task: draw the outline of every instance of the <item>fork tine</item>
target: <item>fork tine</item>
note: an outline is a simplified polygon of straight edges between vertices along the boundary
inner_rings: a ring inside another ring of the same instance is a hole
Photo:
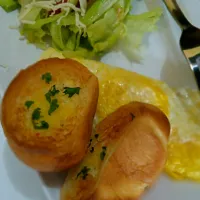
[[[163,0],[170,13],[171,13],[174,18],[179,25],[182,30],[184,30],[191,26],[192,26],[190,22],[187,19],[181,10],[178,4],[177,4],[176,0]]]

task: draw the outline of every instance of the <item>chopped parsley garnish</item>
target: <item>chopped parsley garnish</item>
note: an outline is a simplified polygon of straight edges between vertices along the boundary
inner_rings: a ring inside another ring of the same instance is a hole
[[[51,113],[52,113],[59,107],[58,102],[58,100],[57,99],[53,99],[52,101],[52,97],[53,97],[61,91],[57,90],[55,85],[53,85],[49,91],[45,94],[46,100],[49,102],[50,106],[49,111],[48,109],[48,114],[51,115]]]
[[[57,90],[55,85],[53,85],[50,90],[49,93],[50,91],[51,96],[54,96],[59,93],[59,90]]]
[[[39,121],[41,117],[42,119],[41,113],[41,109],[39,108],[37,108],[33,111],[32,116],[32,122],[35,129],[47,129],[49,128],[49,124],[45,121],[44,120],[40,121]]]
[[[39,108],[37,108],[33,111],[32,116],[32,120],[39,120],[41,117],[41,109]]]
[[[106,155],[106,153],[107,147],[105,146],[102,147],[102,152],[100,154],[100,159],[103,161]]]
[[[45,94],[46,99],[50,104],[51,102],[51,94],[49,92]]]
[[[98,139],[99,135],[100,134],[96,134],[94,135],[96,139]]]
[[[50,103],[50,107],[48,111],[48,114],[51,115],[51,113],[52,113],[59,107],[58,102],[58,100],[57,99],[53,99]]]
[[[91,138],[90,141],[88,145],[88,148],[91,146],[92,140]]]
[[[94,147],[91,147],[90,152],[93,153],[94,151]]]
[[[42,75],[42,80],[46,80],[44,81],[48,84],[52,81],[52,77],[50,73],[48,72]]]
[[[45,94],[46,99],[50,104],[51,102],[51,97],[52,97],[59,93],[59,90],[57,90],[55,85],[53,85],[49,91]]]
[[[90,170],[91,169],[86,166],[84,166],[81,171],[77,174],[77,178],[80,177],[84,180],[85,180],[88,175],[88,173]]]
[[[28,110],[30,108],[33,103],[34,105],[34,101],[27,101],[26,100],[25,105],[27,108]]]
[[[105,151],[108,149],[106,148],[108,147],[104,146],[101,148]]]
[[[40,123],[35,123],[33,124],[35,129],[48,129],[49,128],[49,124],[45,121],[41,121]]]
[[[132,114],[134,113],[130,113],[130,114],[132,118],[132,120],[136,117]]]
[[[67,94],[70,99],[73,95],[78,94],[79,94],[81,88],[79,87],[72,88],[68,87],[64,87],[64,92],[63,92],[66,96]]]

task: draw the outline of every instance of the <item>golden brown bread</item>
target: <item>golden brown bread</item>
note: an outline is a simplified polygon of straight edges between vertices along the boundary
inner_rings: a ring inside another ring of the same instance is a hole
[[[132,123],[127,124],[125,135],[118,146],[115,152],[114,152],[100,177],[100,181],[96,190],[91,199],[92,200],[118,200],[116,199],[131,200],[137,199],[142,195],[146,188],[150,187],[163,169],[166,159],[166,151],[167,143],[170,131],[170,126],[168,120],[161,111],[152,106],[139,103],[133,103],[122,107],[97,126],[97,131],[110,123],[115,124],[119,118],[123,118],[131,112],[135,117]]]
[[[51,59],[43,60],[36,63],[26,69],[21,71],[14,79],[9,86],[3,98],[2,105],[1,122],[10,147],[21,160],[31,167],[40,171],[50,172],[53,171],[59,171],[70,168],[82,160],[87,150],[87,145],[91,134],[93,119],[96,109],[98,97],[98,80],[88,69],[81,64],[73,60],[53,58]],[[31,105],[25,105],[25,103],[33,101]],[[49,75],[51,76],[49,80]]]
[[[119,200],[136,200],[142,195],[146,188],[151,186],[163,169],[166,158],[166,151],[167,143],[170,131],[170,125],[166,116],[157,108],[148,104],[136,102],[131,103],[121,107],[111,114],[96,126],[96,131],[100,138],[94,146],[94,151],[92,154],[89,150],[81,165],[74,170],[71,170],[61,191],[61,200]],[[102,164],[99,168],[96,161],[101,159],[99,156],[101,152],[98,146],[104,146],[107,145],[107,156],[105,160],[101,161]],[[90,169],[85,180],[79,178],[73,179],[75,176],[83,166],[87,166]],[[98,172],[93,170],[97,168]],[[110,148],[109,144],[113,144]],[[112,143],[113,139],[115,144]]]

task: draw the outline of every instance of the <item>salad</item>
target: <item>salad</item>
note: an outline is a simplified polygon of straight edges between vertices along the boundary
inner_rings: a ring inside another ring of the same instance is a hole
[[[38,47],[44,49],[51,47],[55,48],[61,51],[65,57],[69,57],[78,56],[88,58],[98,57],[108,51],[120,40],[126,52],[130,54],[138,48],[142,41],[143,35],[147,32],[153,31],[156,27],[156,23],[159,19],[162,13],[160,8],[149,12],[138,15],[131,15],[130,12],[132,4],[132,0],[18,0],[0,0],[0,6],[2,7],[8,12],[19,8],[19,13],[18,17],[20,22],[20,32],[29,42],[34,44]]]

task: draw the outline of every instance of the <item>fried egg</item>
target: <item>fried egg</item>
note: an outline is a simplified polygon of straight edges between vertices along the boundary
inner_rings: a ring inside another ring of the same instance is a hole
[[[124,69],[109,66],[100,62],[76,58],[80,62],[98,77],[99,81],[99,98],[95,119],[97,123],[119,107],[132,101],[138,101],[153,104],[162,110],[168,117],[171,123],[171,134],[168,146],[168,159],[166,163],[165,170],[167,174],[175,179],[183,179],[200,180],[200,125],[199,121],[200,111],[200,96],[198,92],[190,89],[172,89],[166,84],[158,80],[155,80],[133,72],[128,71]],[[51,48],[41,54],[41,59],[46,59],[52,57],[64,58],[62,54]]]
[[[189,179],[199,181],[200,179],[200,127],[199,119],[200,109],[200,97],[199,92],[194,90],[188,89],[180,89],[172,90],[168,89],[167,94],[168,94],[170,109],[170,118],[172,129],[170,140],[168,146],[168,159],[165,168],[167,173],[174,178],[179,180],[184,179]]]

